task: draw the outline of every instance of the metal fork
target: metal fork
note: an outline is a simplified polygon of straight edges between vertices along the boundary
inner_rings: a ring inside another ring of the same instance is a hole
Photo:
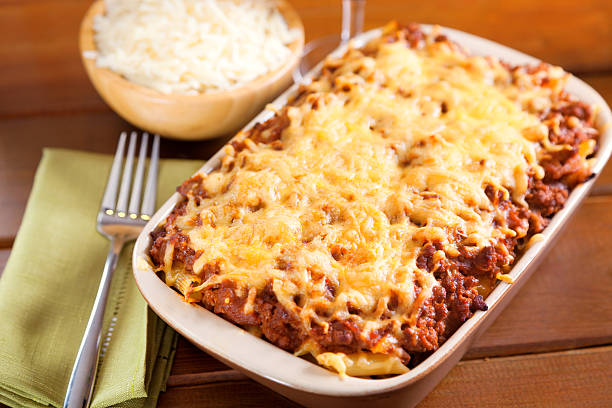
[[[124,244],[135,239],[152,215],[155,207],[159,153],[159,135],[154,136],[144,195],[140,206],[148,141],[148,134],[144,133],[141,142],[133,185],[130,192],[137,136],[136,132],[131,133],[121,181],[120,177],[127,135],[124,131],[120,138],[97,219],[97,230],[110,240],[110,248],[104,267],[99,287],[89,319],[75,362],[66,393],[64,408],[81,408],[89,406],[95,380],[99,356],[103,318],[112,277],[120,254]],[[120,193],[117,199],[118,188]]]

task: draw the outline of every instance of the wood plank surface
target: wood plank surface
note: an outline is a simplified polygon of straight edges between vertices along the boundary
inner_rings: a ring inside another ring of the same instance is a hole
[[[231,368],[200,350],[184,338],[181,336],[177,345],[177,350],[171,373],[171,376],[180,376],[201,373],[207,373],[217,371],[223,371],[230,370]],[[193,382],[202,382],[197,380],[196,380]]]
[[[418,408],[439,407],[587,407],[610,407],[612,403],[612,346],[580,350],[512,357],[485,359],[460,362],[425,399]]]
[[[367,1],[367,26],[374,27],[382,26],[391,17],[400,21],[414,21],[424,23],[438,24],[469,32],[517,49],[548,62],[562,66],[573,72],[603,71],[612,67],[612,47],[606,46],[612,39],[612,29],[609,23],[612,19],[612,2],[606,0],[584,1],[562,0],[553,2],[524,0],[503,1],[471,0],[469,2],[438,0],[405,3],[400,1]],[[319,2],[325,4],[325,0]]]
[[[393,19],[403,22],[415,21],[445,25],[470,32],[518,49],[549,62],[560,65],[573,72],[600,72],[612,68],[612,27],[612,2],[604,0],[585,0],[580,2],[561,0],[556,2],[521,0],[498,2],[483,0],[471,0],[468,7],[462,2],[439,0],[406,3],[393,0],[367,1],[366,28],[378,27]],[[0,44],[0,111],[0,118],[29,115],[100,111],[108,110],[87,79],[81,64],[77,44],[77,35],[81,18],[91,2],[87,0],[10,0],[4,0],[0,17],[0,24],[4,37]],[[307,40],[339,32],[341,10],[340,1],[322,0],[292,0],[304,22]]]
[[[166,392],[161,393],[158,403],[158,407],[183,407],[216,408],[255,407],[294,408],[299,406],[278,394],[255,382],[250,380],[244,380],[232,382],[223,382],[181,387],[169,387]]]
[[[0,42],[0,80],[0,117],[56,113],[71,113],[75,111],[108,110],[102,99],[98,96],[88,79],[80,62],[77,41],[80,21],[91,2],[86,0],[58,0],[54,1],[36,0],[3,1],[0,16],[0,26],[5,37]]]
[[[610,407],[611,400],[610,390],[612,386],[612,347],[608,346],[580,350],[537,354],[527,356],[480,359],[460,362],[430,394],[419,404],[419,408],[438,407],[523,407],[527,406],[574,407]],[[235,405],[289,407],[297,406],[250,380],[231,382],[210,383],[199,385],[170,387],[160,398],[159,406],[194,406],[210,408],[230,407]]]

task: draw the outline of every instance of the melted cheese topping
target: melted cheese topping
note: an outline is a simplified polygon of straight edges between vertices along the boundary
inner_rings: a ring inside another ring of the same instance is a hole
[[[282,110],[290,122],[281,135],[282,149],[244,139],[247,148],[236,154],[229,148],[231,166],[204,176],[203,186],[208,198],[189,200],[185,215],[177,217],[176,224],[190,238],[190,246],[200,254],[193,266],[190,295],[223,281],[232,280],[247,299],[245,313],[251,312],[254,295],[270,282],[280,304],[300,318],[307,330],[314,321],[325,327],[331,319],[349,319],[351,309],[358,309],[363,323],[363,337],[393,321],[394,330],[378,342],[373,353],[383,353],[391,348],[402,324],[415,324],[417,311],[438,284],[432,273],[419,268],[416,261],[425,242],[439,242],[444,249],[434,253],[434,262],[459,254],[459,247],[498,246],[502,240],[527,233],[502,227],[495,221],[504,217],[484,193],[488,185],[523,206],[529,175],[544,176],[537,157],[547,144],[547,127],[528,110],[535,97],[546,101],[550,91],[537,86],[525,90],[534,94],[525,100],[512,82],[509,71],[496,59],[469,56],[448,42],[428,41],[424,48],[412,49],[402,42],[378,44],[375,57],[353,49],[337,62],[332,81],[325,76],[307,86],[308,95]],[[323,363],[344,372],[348,361],[343,356],[331,358],[326,352]],[[218,264],[220,272],[203,282],[201,270],[210,263]],[[167,278],[172,282],[172,245],[167,246],[170,261],[165,264]],[[392,297],[396,298],[398,307],[382,318]],[[301,352],[320,353],[316,344],[310,341]]]

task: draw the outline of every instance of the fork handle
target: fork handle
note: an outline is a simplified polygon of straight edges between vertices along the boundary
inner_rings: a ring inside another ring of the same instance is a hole
[[[89,406],[96,375],[101,341],[101,334],[104,314],[110,287],[111,279],[117,263],[124,241],[115,238],[111,240],[111,244],[102,275],[98,290],[85,332],[82,339],[69,382],[63,408],[83,408]]]

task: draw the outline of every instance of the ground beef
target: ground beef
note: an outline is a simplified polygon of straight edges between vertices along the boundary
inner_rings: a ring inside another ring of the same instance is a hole
[[[408,45],[412,48],[418,48],[424,43],[426,36],[422,30],[419,24],[412,23],[406,25],[400,26],[398,30],[392,31],[394,32],[388,34],[384,37],[384,41],[390,43],[396,42],[400,41],[405,40]],[[437,36],[440,38],[436,38],[436,41],[446,41],[446,36]]]
[[[443,287],[437,286],[433,288],[433,296],[426,300],[422,306],[418,310],[416,325],[413,327],[406,323],[402,329],[404,337],[401,341],[402,348],[409,353],[422,353],[437,349],[440,344],[439,339],[446,329],[446,321],[449,311],[446,302],[446,291]]]
[[[459,272],[453,270],[451,264],[444,264],[440,269],[439,278],[440,286],[435,286],[432,290],[432,295],[419,309],[415,328],[408,325],[402,328],[404,337],[401,341],[401,346],[410,356],[410,361],[403,361],[411,367],[415,366],[433,352],[451,336],[459,326],[479,310],[486,311],[488,307],[476,288],[480,280],[472,276],[464,276]]]
[[[353,353],[366,346],[361,338],[361,328],[357,320],[348,319],[346,320],[331,320],[327,329],[323,326],[313,322],[311,334],[324,351],[349,353]]]
[[[182,196],[186,197],[188,194],[196,198],[202,199],[210,197],[204,186],[203,181],[203,176],[198,173],[186,181],[176,189]],[[197,203],[199,206],[199,199]]]
[[[440,283],[445,292],[439,293],[439,299],[435,299],[439,304],[443,303],[448,310],[448,314],[444,320],[444,330],[441,334],[441,342],[445,341],[461,324],[469,318],[478,310],[487,310],[487,306],[482,297],[478,292],[476,288],[479,284],[479,280],[472,276],[465,276],[451,267],[442,267],[443,271],[440,277]]]
[[[593,111],[591,107],[582,101],[574,100],[572,96],[563,91],[560,95],[559,102],[551,110],[552,113],[559,114],[565,118],[573,116],[590,126],[593,124],[594,118]]]
[[[551,143],[571,147],[547,153],[539,160],[545,176],[538,180],[531,174],[525,198],[528,208],[513,202],[492,186],[485,186],[485,193],[499,214],[493,223],[515,230],[522,239],[508,238],[495,244],[479,248],[461,245],[462,235],[457,235],[458,256],[448,256],[434,264],[433,257],[435,252],[444,249],[440,242],[428,242],[423,245],[416,260],[417,267],[433,273],[438,283],[416,311],[416,325],[404,324],[401,328],[400,348],[387,351],[400,357],[404,363],[414,367],[447,340],[459,326],[479,310],[488,310],[483,295],[495,285],[497,273],[513,260],[518,244],[544,229],[553,215],[562,209],[572,189],[589,178],[591,174],[579,153],[579,145],[586,140],[596,138],[598,134],[593,127],[594,115],[591,107],[562,92],[549,108],[535,112],[549,127],[549,139]],[[257,326],[270,342],[288,351],[295,351],[308,336],[318,343],[322,351],[353,353],[363,349],[370,349],[394,328],[392,323],[374,331],[366,339],[362,334],[363,328],[362,311],[349,304],[348,309],[350,316],[342,320],[331,316],[322,309],[319,318],[329,318],[326,325],[311,320],[311,328],[307,329],[296,314],[281,305],[273,292],[271,283],[257,293],[251,312],[244,313],[248,294],[236,287],[236,282],[226,281],[206,289],[203,294],[202,305],[230,321],[243,326]],[[185,214],[185,199],[171,213],[166,222],[151,233],[152,245],[149,253],[156,266],[163,266],[165,250],[168,242],[175,246],[173,262],[183,264],[188,271],[192,271],[194,261],[201,255],[189,247],[189,237],[181,232],[175,223],[176,218]],[[265,143],[282,150],[282,133],[290,125],[287,110],[283,109],[273,117],[245,132],[245,137],[256,143]],[[387,42],[406,40],[408,47],[419,48],[426,38],[417,24],[400,27],[382,39]],[[201,175],[195,175],[177,189],[184,197],[193,196],[199,206],[200,199],[209,198]],[[524,67],[504,64],[516,81],[521,74],[539,75],[547,65]],[[321,75],[333,85],[339,62],[331,59],[324,63]],[[304,103],[314,91],[307,86],[301,86],[296,96],[290,100],[289,106]],[[219,264],[210,263],[197,273],[203,281],[220,272]],[[382,319],[388,318],[398,307],[398,297],[396,293],[389,301]],[[330,249],[334,258],[339,261],[348,254],[345,248],[338,246]],[[337,288],[326,280],[326,298],[331,301],[336,297]],[[230,142],[237,154],[245,149],[247,145],[244,139]],[[288,270],[292,267],[291,261],[279,257],[278,268]],[[375,55],[377,47],[367,45],[361,52],[366,55]],[[540,75],[541,85],[546,86],[551,79]],[[437,36],[434,41],[448,42],[446,36]],[[340,84],[340,91],[349,92],[345,84]],[[298,310],[303,299],[295,299]],[[314,110],[318,101],[311,97]],[[422,288],[415,286],[417,297]],[[443,102],[442,113],[448,110]]]
[[[246,294],[241,296],[236,293],[236,286],[234,282],[230,281],[224,281],[223,283],[216,286],[205,291],[202,301],[203,305],[216,313],[222,315],[227,319],[237,324],[244,325],[258,325],[258,316],[253,313],[244,314],[244,306],[246,302]]]
[[[298,317],[286,310],[278,301],[272,290],[271,284],[267,285],[257,296],[254,303],[252,312],[246,314],[244,309],[247,301],[247,293],[239,294],[235,282],[225,281],[204,291],[204,296],[201,302],[208,309],[239,325],[250,326],[258,326],[269,341],[282,348],[289,351],[295,351],[302,343],[305,337]]]
[[[590,168],[584,166],[582,158],[577,151],[566,151],[568,150],[555,153],[543,159],[540,164],[546,172],[543,181],[548,184],[558,182],[562,182],[570,190],[587,179],[591,174]]]
[[[417,329],[422,332],[414,332],[413,328],[408,328],[408,344],[403,347],[410,351],[418,351],[433,350],[464,321],[468,318],[477,310],[486,310],[486,305],[476,289],[479,283],[479,274],[484,279],[490,279],[500,269],[497,260],[503,256],[492,247],[486,247],[479,251],[465,252],[458,257],[441,260],[438,265],[433,265],[433,254],[440,245],[426,243],[417,259],[417,265],[422,268],[433,272],[440,285],[433,288],[432,297],[424,303],[417,320]]]
[[[460,255],[454,258],[451,258],[447,261],[452,264],[457,271],[465,275],[474,276],[485,276],[490,278],[495,276],[500,270],[502,266],[508,263],[508,257],[498,249],[491,246],[487,246],[477,250],[473,248],[464,246],[459,249]],[[436,271],[436,277],[440,272]]]
[[[150,234],[152,245],[149,251],[149,253],[155,265],[160,266],[164,266],[164,256],[166,247],[169,240],[167,237],[171,235],[179,232],[179,230],[175,223],[176,218],[185,214],[186,212],[186,208],[187,200],[182,200],[172,211],[166,219],[164,223],[153,230]]]
[[[540,180],[535,180],[531,177],[529,184],[529,189],[526,194],[525,198],[531,209],[535,210],[545,217],[550,217],[563,208],[564,204],[570,194],[566,185],[559,182],[548,184],[546,184]]]
[[[443,248],[442,244],[438,242],[428,242],[422,247],[421,251],[416,260],[417,267],[424,270],[431,271],[434,269],[433,254],[438,250]]]
[[[272,144],[272,143],[281,139],[282,133],[289,125],[290,121],[286,109],[284,109],[276,114],[271,118],[263,122],[255,124],[251,129],[246,132],[246,137],[247,137],[257,143]]]
[[[284,308],[278,301],[272,289],[272,285],[268,284],[262,293],[258,294],[256,301],[255,308],[258,317],[260,328],[267,339],[276,345],[288,351],[295,351],[303,342],[305,338],[305,334],[302,328],[302,324],[298,317],[294,315]]]
[[[154,264],[158,266],[162,266],[164,262],[164,255],[166,247],[166,241],[163,239],[166,235],[166,230],[162,226],[158,227],[150,233],[152,244],[150,249],[149,254]]]

